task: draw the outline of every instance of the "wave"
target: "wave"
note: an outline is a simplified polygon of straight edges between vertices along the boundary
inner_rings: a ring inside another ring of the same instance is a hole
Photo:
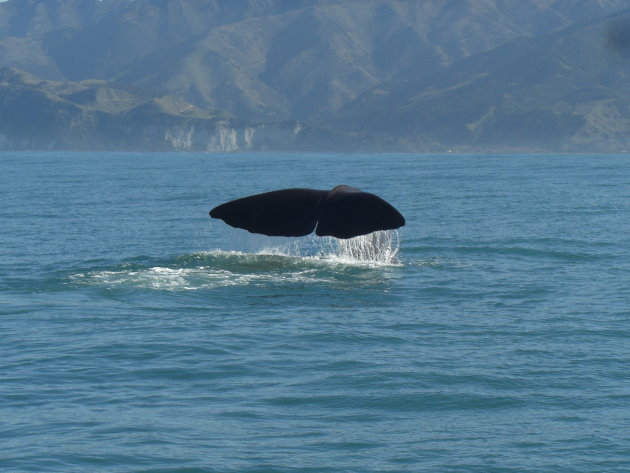
[[[356,281],[367,283],[381,280],[382,272],[376,268],[401,266],[397,258],[400,240],[396,231],[386,231],[346,240],[320,239],[317,246],[312,241],[302,242],[295,240],[279,245],[262,247],[253,253],[220,250],[204,251],[162,259],[138,257],[107,268],[92,268],[70,274],[67,279],[69,284],[77,286],[97,286],[111,288],[137,288],[178,291],[208,289],[232,286],[282,284],[333,283]]]

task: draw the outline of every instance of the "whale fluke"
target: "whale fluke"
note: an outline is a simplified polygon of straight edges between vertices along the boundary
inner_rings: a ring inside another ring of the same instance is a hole
[[[217,218],[234,227],[270,236],[281,236],[294,237],[307,235],[316,230],[317,236],[330,236],[345,239],[367,234],[375,231],[397,229],[405,224],[405,219],[393,206],[378,196],[341,184],[330,191],[298,188],[278,190],[250,196],[231,201],[213,208],[210,212],[211,218]]]

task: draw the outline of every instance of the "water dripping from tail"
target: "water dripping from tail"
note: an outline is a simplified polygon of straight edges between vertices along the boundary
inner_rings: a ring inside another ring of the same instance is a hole
[[[393,265],[400,264],[398,257],[400,246],[400,235],[398,230],[387,230],[374,232],[369,234],[347,239],[328,238],[324,239],[326,247],[320,254],[323,258],[338,260],[342,262],[375,264],[386,265]]]
[[[270,237],[262,235],[242,232],[236,232],[231,240],[233,250],[239,253],[244,250],[244,254],[259,255],[305,259],[311,262],[317,261],[356,265],[397,265],[402,264],[398,258],[401,238],[399,230],[385,230],[372,233],[348,239],[339,239],[332,237],[319,237],[312,234],[305,237],[290,238],[280,237]]]

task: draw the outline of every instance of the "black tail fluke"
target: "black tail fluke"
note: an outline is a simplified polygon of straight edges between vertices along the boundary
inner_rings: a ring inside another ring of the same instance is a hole
[[[346,239],[380,230],[387,230],[399,228],[405,224],[405,219],[395,208],[378,196],[347,186],[337,186],[331,191],[308,189],[288,189],[269,192],[246,197],[219,205],[210,211],[210,217],[222,219],[231,226],[270,236],[303,236],[311,233],[317,225],[316,235],[321,236],[331,236]]]
[[[324,202],[321,211],[316,232],[317,236],[332,236],[343,239],[371,233],[375,231],[397,229],[405,224],[405,219],[394,207],[381,198],[371,193],[363,192],[348,186],[338,186],[331,191]]]
[[[237,228],[241,228],[253,233],[258,233],[270,236],[280,236],[295,237],[310,234],[316,227],[318,215],[318,210],[322,200],[328,192],[324,191],[308,189],[285,189],[241,198],[218,206],[210,211],[210,216],[224,220],[228,224]]]

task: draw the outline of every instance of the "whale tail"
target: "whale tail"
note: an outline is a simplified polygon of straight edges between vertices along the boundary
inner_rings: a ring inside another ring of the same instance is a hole
[[[318,217],[318,210],[323,199],[328,192],[324,191],[308,189],[284,189],[245,197],[219,205],[210,211],[210,217],[221,219],[229,225],[256,233],[272,236],[281,236],[294,237],[308,235],[315,229]]]
[[[316,232],[317,236],[331,236],[346,239],[380,230],[387,230],[399,228],[405,224],[405,219],[393,206],[378,196],[347,186],[337,186],[332,191],[308,189],[284,189],[245,197],[219,205],[210,211],[210,217],[221,219],[231,226],[270,236],[281,236],[294,237],[308,235],[317,227]]]

